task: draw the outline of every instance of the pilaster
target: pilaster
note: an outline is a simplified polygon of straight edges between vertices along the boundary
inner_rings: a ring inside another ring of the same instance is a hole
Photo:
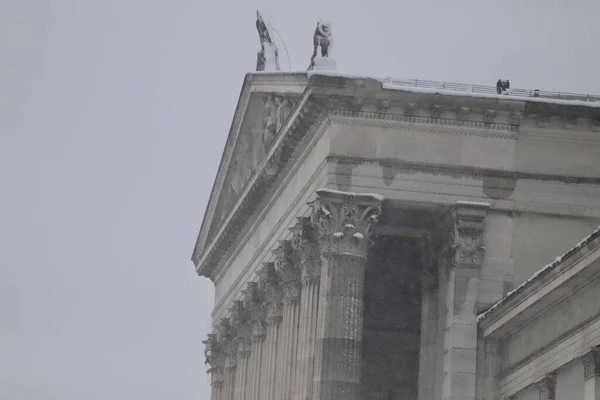
[[[321,268],[321,260],[316,233],[309,218],[299,218],[295,226],[290,229],[293,234],[291,243],[294,251],[295,257],[300,262],[301,272],[301,287],[298,346],[295,383],[292,399],[297,400],[305,400],[312,397],[314,377],[314,370],[319,293],[319,287]]]
[[[483,339],[481,340],[483,347],[482,351],[483,357],[483,367],[481,373],[483,386],[482,389],[482,400],[496,400],[499,396],[499,385],[500,363],[500,349],[501,341],[494,339]]]
[[[556,400],[556,373],[550,373],[545,375],[543,379],[536,383],[536,386],[538,390],[539,396],[539,400]]]
[[[310,218],[318,232],[319,242],[322,261],[318,313],[313,400],[360,400],[361,389],[360,385],[361,375],[365,264],[368,244],[370,240],[370,228],[381,213],[381,204],[383,197],[376,195],[349,193],[323,189],[317,191],[317,199],[311,204],[313,212]]]
[[[483,242],[484,220],[490,204],[482,203],[458,202],[452,211],[448,223],[448,245],[445,250],[445,255],[448,259],[446,309],[446,327],[444,337],[444,373],[442,394],[445,400],[474,400],[476,396],[477,326],[477,312],[476,307],[479,289],[480,270],[483,262],[484,252]]]
[[[595,346],[588,352],[581,357],[584,368],[584,377],[585,381],[584,386],[584,400],[600,400],[600,346]]]

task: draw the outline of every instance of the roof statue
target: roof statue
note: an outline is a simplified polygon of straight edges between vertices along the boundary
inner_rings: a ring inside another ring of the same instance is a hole
[[[257,15],[256,25],[261,45],[261,50],[257,54],[257,62],[256,71],[266,71],[270,72],[275,71],[280,71],[278,55],[278,49],[273,40],[269,25],[265,21],[258,10]]]
[[[335,70],[335,61],[332,57],[333,40],[332,29],[332,23],[319,20],[313,37],[313,45],[314,47],[310,65],[307,70]]]

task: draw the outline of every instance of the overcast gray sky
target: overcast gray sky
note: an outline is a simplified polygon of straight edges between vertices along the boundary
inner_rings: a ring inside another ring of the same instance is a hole
[[[600,1],[592,0],[354,1],[307,1],[87,0],[0,0],[0,398],[14,400],[209,399],[209,388],[201,341],[209,330],[213,296],[211,281],[197,277],[189,260],[219,162],[245,72],[254,70],[259,43],[255,27],[255,9],[260,9],[283,36],[295,69],[306,69],[312,49],[312,34],[319,17],[333,21],[338,71],[357,74],[452,81],[493,85],[499,77],[509,78],[513,87],[600,93],[598,26]],[[281,65],[288,67],[283,49]]]

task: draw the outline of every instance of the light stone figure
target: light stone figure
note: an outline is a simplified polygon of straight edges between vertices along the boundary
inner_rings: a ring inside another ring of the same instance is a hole
[[[311,62],[308,70],[313,70],[317,67],[321,67],[317,69],[323,69],[323,67],[330,67],[328,69],[335,69],[335,63],[331,56],[332,56],[333,41],[332,28],[332,23],[319,20],[313,38],[313,53],[311,57]]]

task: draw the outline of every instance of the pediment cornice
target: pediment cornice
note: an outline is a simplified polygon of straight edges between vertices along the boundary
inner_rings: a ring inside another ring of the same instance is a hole
[[[523,101],[476,98],[418,93],[383,89],[380,81],[367,78],[351,78],[324,75],[288,74],[248,74],[244,83],[225,149],[192,259],[199,274],[213,279],[219,272],[218,265],[233,251],[250,221],[253,212],[261,202],[277,189],[274,185],[283,167],[296,157],[298,146],[321,118],[345,124],[360,124],[404,128],[418,131],[480,136],[513,140],[518,139],[520,126],[524,119],[533,117]],[[233,148],[251,94],[274,92],[282,89],[290,93],[295,93],[299,96],[288,118],[279,131],[274,142],[224,219],[218,225],[218,229],[209,234],[209,230],[226,174],[233,152]],[[571,124],[583,118],[589,121],[589,109],[582,109],[586,114],[579,117],[571,111],[566,121]]]

